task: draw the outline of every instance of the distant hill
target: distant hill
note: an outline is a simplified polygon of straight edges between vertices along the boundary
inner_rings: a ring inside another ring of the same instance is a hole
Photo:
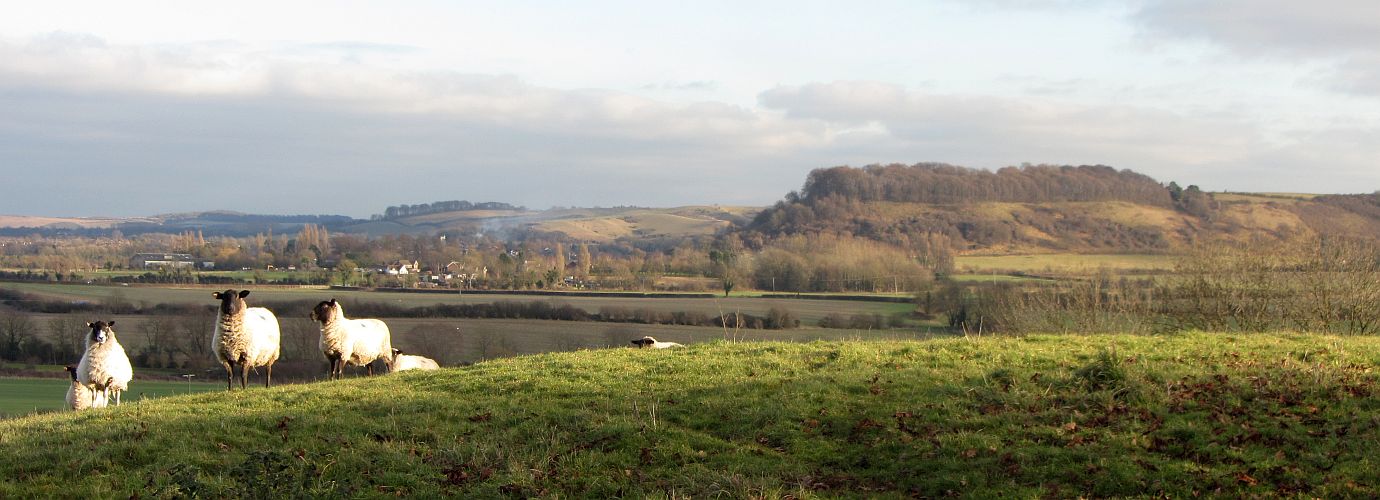
[[[1206,193],[1193,186],[1183,190],[1173,182],[1167,186],[1135,172],[1102,166],[1030,166],[989,171],[938,164],[821,168],[810,173],[801,192],[790,192],[784,200],[758,214],[745,231],[769,238],[786,234],[829,233],[852,235],[912,247],[918,238],[943,240],[962,253],[1126,252],[1171,252],[1199,239],[1283,238],[1297,233],[1380,237],[1380,195],[1338,195]]]
[[[672,238],[713,234],[726,228],[746,225],[760,208],[750,207],[691,206],[670,208],[616,207],[612,208],[558,208],[536,211],[517,208],[508,210],[494,209],[474,209],[433,212],[384,220],[364,221],[340,227],[337,231],[372,235],[391,234],[428,234],[439,231],[455,231],[483,233],[522,231],[533,231],[563,234],[573,239],[603,243],[625,238]]]
[[[229,211],[207,211],[157,215],[153,216],[119,218],[115,217],[69,218],[25,216],[0,216],[0,235],[24,235],[36,233],[43,235],[68,234],[90,236],[107,235],[117,230],[126,235],[150,233],[178,233],[190,230],[200,231],[206,236],[245,236],[267,232],[283,233],[296,231],[306,224],[314,224],[332,229],[357,222],[355,218],[338,215],[269,215],[251,214]]]

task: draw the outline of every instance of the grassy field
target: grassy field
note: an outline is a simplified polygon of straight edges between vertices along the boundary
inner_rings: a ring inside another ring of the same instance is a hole
[[[0,418],[24,415],[36,412],[58,411],[64,408],[66,392],[71,382],[66,378],[34,378],[0,377]],[[196,393],[214,390],[224,390],[224,385],[211,383],[192,383],[169,381],[137,380],[131,382],[129,391],[122,395],[122,403],[126,404],[144,400],[181,394]],[[53,368],[60,373],[61,368]]]
[[[667,351],[609,349],[509,358],[457,369],[222,393],[169,397],[90,412],[29,416],[0,423],[0,497],[295,497],[299,496],[618,497],[1029,497],[1375,497],[1380,473],[1373,446],[1380,436],[1376,365],[1380,339],[1292,335],[1185,334],[1173,336],[1042,336],[902,342],[714,343]]]
[[[268,301],[325,300],[333,297],[340,299],[391,303],[408,307],[438,304],[489,303],[500,300],[517,301],[538,301],[566,304],[596,312],[603,306],[650,309],[661,312],[696,311],[711,315],[736,312],[763,315],[773,306],[785,307],[807,323],[812,324],[829,314],[880,314],[885,316],[900,312],[908,312],[914,308],[907,304],[830,300],[767,299],[749,296],[737,296],[726,298],[689,298],[559,297],[449,293],[442,294],[328,290],[319,288],[272,288],[256,289],[250,286],[253,293],[250,298],[251,305]],[[59,300],[101,302],[114,299],[136,304],[214,304],[210,288],[193,288],[129,286],[64,285],[40,283],[0,283],[0,287],[13,289]]]
[[[960,256],[955,258],[955,268],[972,274],[1021,272],[1036,274],[1044,273],[1065,274],[1088,274],[1104,269],[1115,272],[1126,272],[1131,271],[1154,272],[1172,270],[1178,257],[1166,255],[1121,254],[1035,254],[1029,255],[975,256]]]

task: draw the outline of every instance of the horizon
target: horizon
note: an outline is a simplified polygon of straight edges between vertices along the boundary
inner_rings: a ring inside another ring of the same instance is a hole
[[[1205,5],[1183,0],[1044,0],[1033,2],[944,0],[920,3],[888,2],[843,8],[824,2],[672,5],[649,9],[641,3],[612,1],[589,7],[534,1],[503,5],[418,1],[386,6],[253,1],[170,12],[157,2],[55,2],[17,6],[0,27],[0,163],[7,179],[0,214],[48,217],[146,217],[161,214],[226,210],[252,214],[334,214],[366,219],[384,207],[444,200],[496,200],[529,207],[770,205],[801,185],[813,168],[933,161],[989,170],[1020,164],[1108,165],[1212,192],[1370,193],[1380,188],[1380,50],[1380,18],[1368,2],[1335,0],[1312,4],[1231,0]]]

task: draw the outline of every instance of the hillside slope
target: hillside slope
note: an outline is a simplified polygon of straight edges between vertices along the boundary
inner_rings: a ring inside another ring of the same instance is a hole
[[[524,230],[560,233],[577,240],[605,243],[624,238],[674,238],[712,234],[727,227],[746,224],[760,208],[748,207],[689,206],[668,208],[617,207],[613,208],[555,208],[544,210],[469,210],[436,212],[381,221],[364,222],[340,228],[340,232],[367,234],[374,236],[385,234],[429,234],[438,231],[482,232]]]
[[[704,344],[668,351],[621,349],[540,355],[491,361],[466,368],[163,399],[79,414],[51,414],[0,422],[0,497],[69,496],[383,496],[711,496],[752,497],[1009,495],[1014,496],[1375,496],[1380,469],[1370,444],[1380,438],[1375,366],[1380,339],[1284,335],[1235,336],[1196,334],[1160,337],[1054,336],[897,342]]]

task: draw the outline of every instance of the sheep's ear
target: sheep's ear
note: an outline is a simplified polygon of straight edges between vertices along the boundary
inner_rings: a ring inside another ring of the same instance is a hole
[[[221,299],[222,297],[222,293],[220,292],[213,292],[213,294],[212,294],[215,299]]]
[[[239,298],[243,298],[247,297],[250,293],[250,291],[248,290],[243,290],[239,292]]]
[[[107,322],[107,326],[113,328],[115,325],[115,321],[113,320]]]
[[[396,348],[392,348],[391,350],[394,355],[398,355],[399,354],[403,352],[400,349]]]
[[[94,323],[90,322],[87,322],[86,325],[87,328],[91,328],[94,327]]]
[[[336,298],[332,298],[329,303],[333,306],[337,305],[338,303]]]

